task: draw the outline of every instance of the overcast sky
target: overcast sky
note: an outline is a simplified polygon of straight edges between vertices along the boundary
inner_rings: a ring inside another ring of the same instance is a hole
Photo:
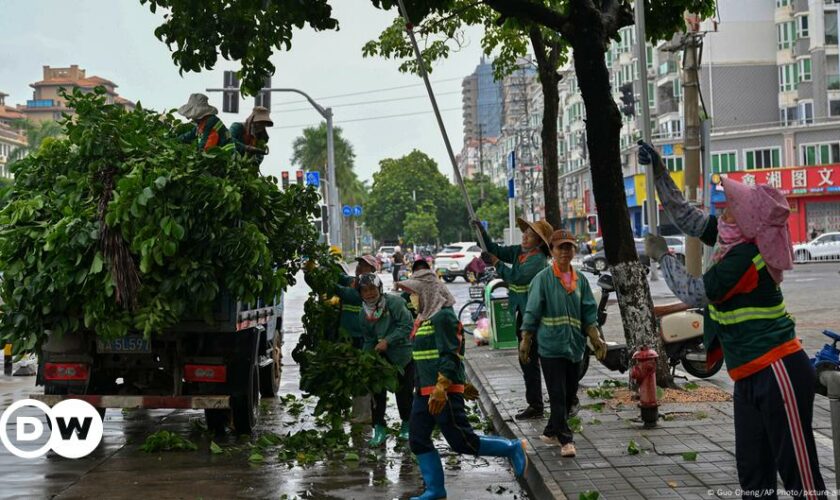
[[[122,96],[156,109],[172,108],[184,103],[190,93],[221,86],[223,69],[238,69],[235,63],[222,61],[214,71],[180,76],[165,45],[155,38],[152,31],[161,23],[160,12],[155,16],[137,0],[2,0],[0,59],[0,91],[10,94],[6,105],[23,103],[33,95],[29,84],[42,78],[42,66],[62,67],[78,64],[89,76],[96,75],[115,81]],[[291,51],[272,57],[277,70],[272,83],[276,87],[292,87],[304,90],[325,105],[333,105],[335,120],[356,150],[356,171],[362,179],[370,179],[382,158],[403,156],[416,147],[436,159],[442,172],[451,177],[451,168],[420,78],[399,73],[395,61],[362,58],[361,47],[390,23],[396,13],[376,10],[369,0],[332,0],[340,31],[316,33],[308,29],[296,33]],[[434,68],[432,78],[449,134],[457,154],[462,142],[460,79],[472,72],[482,56],[477,33],[472,32],[469,45]],[[263,163],[263,173],[279,176],[281,170],[290,170],[291,145],[304,126],[317,124],[321,117],[305,103],[287,103],[298,99],[292,95],[274,94],[272,108],[275,129],[271,130],[270,154]],[[253,103],[250,99],[239,104],[243,115],[221,115],[226,123],[243,120]],[[348,106],[344,105],[406,97],[413,99]],[[393,115],[405,116],[341,123],[345,121]],[[210,100],[221,109],[220,95],[216,94]],[[326,97],[371,91],[375,92],[343,97]]]

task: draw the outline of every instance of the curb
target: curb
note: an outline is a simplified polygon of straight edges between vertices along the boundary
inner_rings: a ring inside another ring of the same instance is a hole
[[[486,380],[480,373],[473,369],[468,357],[464,362],[467,379],[479,390],[479,402],[483,411],[488,415],[499,435],[509,438],[520,438],[521,433],[514,432],[514,427],[518,430],[516,424],[505,419],[498,408],[498,399],[487,388],[488,384]],[[552,498],[563,500],[567,499],[560,486],[553,478],[543,461],[529,449],[527,453],[529,463],[523,478],[518,478],[521,484],[524,478],[525,486],[530,496],[535,499]],[[526,437],[530,449],[532,445]]]

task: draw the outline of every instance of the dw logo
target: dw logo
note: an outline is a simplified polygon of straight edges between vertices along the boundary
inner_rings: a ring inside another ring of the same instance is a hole
[[[57,454],[66,458],[80,458],[88,455],[99,445],[103,436],[103,422],[95,407],[82,400],[72,399],[61,401],[52,408],[37,400],[26,399],[13,403],[0,417],[0,441],[15,456],[26,459],[37,458],[45,454],[51,449]],[[35,416],[17,415],[12,425],[9,422],[15,412],[27,408],[40,410],[49,420],[51,429],[45,429],[43,416]],[[31,449],[45,433],[50,433],[46,443],[35,449]],[[8,435],[14,430],[15,442]]]

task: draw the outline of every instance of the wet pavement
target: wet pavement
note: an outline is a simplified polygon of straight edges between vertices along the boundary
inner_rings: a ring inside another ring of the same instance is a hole
[[[295,395],[297,403],[281,399],[263,400],[259,429],[252,439],[244,441],[233,436],[213,437],[202,431],[203,413],[196,411],[144,410],[126,411],[109,408],[104,423],[105,432],[102,444],[87,458],[71,460],[52,455],[30,460],[18,459],[0,446],[0,498],[56,498],[65,499],[98,498],[221,499],[228,498],[375,499],[406,498],[421,491],[422,481],[412,455],[406,446],[397,446],[392,436],[385,449],[369,450],[365,445],[370,433],[369,426],[352,436],[351,452],[357,452],[359,460],[346,461],[344,456],[306,466],[279,459],[277,447],[254,450],[251,445],[264,435],[279,435],[316,426],[310,411],[314,403],[300,399],[297,367],[290,356],[300,331],[300,316],[308,290],[302,283],[287,294],[281,396]],[[452,499],[518,499],[527,497],[504,459],[458,456],[450,453],[444,441],[439,439],[437,443],[445,465],[447,491]],[[169,430],[197,444],[197,451],[146,453],[139,449],[149,435],[160,430]],[[34,377],[0,377],[0,411],[38,389],[34,388]],[[389,413],[389,424],[399,424],[391,395]],[[264,457],[263,462],[251,463],[249,459],[256,450]],[[210,450],[212,442],[221,447],[221,453],[215,454]],[[302,400],[303,413],[296,416]]]

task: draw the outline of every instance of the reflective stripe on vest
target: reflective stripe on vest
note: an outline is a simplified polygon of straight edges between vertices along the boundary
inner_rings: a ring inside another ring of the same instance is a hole
[[[526,285],[519,285],[511,284],[510,283],[509,288],[510,291],[515,293],[524,294],[528,293],[530,288],[530,284]]]
[[[579,319],[569,316],[560,316],[556,317],[542,317],[542,323],[547,326],[561,326],[566,325],[573,326],[579,328],[581,327],[581,322]]]
[[[227,151],[233,151],[235,148],[235,144],[231,142],[221,147],[222,150]]]
[[[787,315],[784,302],[775,306],[767,307],[749,307],[741,308],[730,311],[720,311],[713,305],[709,305],[710,318],[722,325],[732,325],[754,320],[769,320],[781,318]]]
[[[416,330],[415,335],[415,337],[433,335],[435,330],[433,326],[429,324],[422,326]]]
[[[353,312],[357,313],[362,311],[362,306],[348,305],[343,305],[343,310],[347,312]]]
[[[765,267],[765,263],[761,254],[758,254],[752,259],[756,269],[756,271],[760,271],[761,269]]]
[[[430,349],[432,350],[413,351],[413,360],[426,360],[437,359],[439,356],[437,349]]]

